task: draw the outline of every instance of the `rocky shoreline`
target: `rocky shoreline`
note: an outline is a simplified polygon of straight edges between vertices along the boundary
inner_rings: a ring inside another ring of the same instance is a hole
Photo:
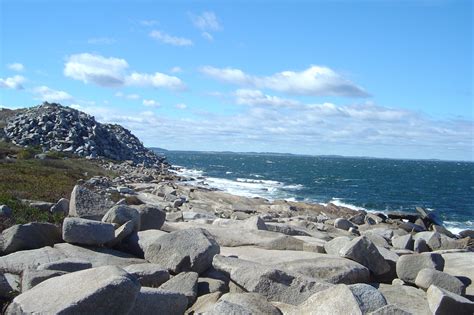
[[[13,299],[6,310],[6,314],[47,313],[181,314],[471,314],[474,310],[473,242],[469,230],[462,236],[452,235],[429,214],[421,209],[415,214],[392,213],[388,216],[343,208],[330,204],[326,206],[286,201],[269,201],[262,198],[246,198],[189,184],[169,171],[168,167],[156,168],[104,161],[102,166],[120,173],[116,178],[94,177],[75,186],[68,200],[59,200],[48,211],[62,211],[67,215],[61,227],[46,223],[32,223],[14,226],[2,232],[1,281],[0,296]]]
[[[69,153],[91,159],[113,177],[98,176],[78,181],[68,197],[52,203],[41,200],[25,201],[38,211],[65,216],[60,224],[37,222],[14,225],[2,231],[0,239],[0,297],[6,314],[241,314],[474,314],[474,252],[473,231],[464,231],[458,235],[451,234],[433,214],[420,208],[413,213],[369,213],[336,206],[237,196],[194,184],[175,174],[165,160],[144,147],[136,137],[120,126],[100,124],[91,116],[56,104],[44,104],[34,108],[7,113],[2,138],[19,145],[40,147],[45,153],[36,157],[43,160],[50,151]],[[0,218],[9,218],[16,210],[0,204]],[[6,155],[11,164],[16,157]]]

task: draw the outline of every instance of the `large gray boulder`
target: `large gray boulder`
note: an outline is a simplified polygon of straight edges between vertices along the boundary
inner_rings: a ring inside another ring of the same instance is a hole
[[[106,195],[97,193],[81,185],[76,185],[71,192],[71,196],[69,206],[69,216],[86,218],[91,219],[100,220],[107,210],[114,206],[114,202]]]
[[[324,255],[324,256],[312,259],[305,259],[292,261],[284,263],[276,264],[275,267],[292,273],[296,273],[323,281],[335,284],[344,284],[365,283],[370,281],[370,273],[368,268],[354,261],[336,256]]]
[[[443,257],[439,254],[433,253],[423,253],[421,254],[416,254],[404,255],[399,258],[396,265],[396,271],[399,279],[409,283],[415,283],[415,280],[420,270],[427,268],[438,270],[442,271],[444,267],[444,261]]]
[[[103,267],[85,270],[56,277],[46,280],[29,290],[16,297],[7,310],[7,314],[41,313],[82,314],[128,314],[133,307],[140,288],[138,281],[132,276],[126,273],[123,269],[113,266]]]
[[[349,228],[354,227],[356,226],[350,221],[346,219],[342,218],[337,218],[334,222],[334,227],[337,228],[344,230],[349,230]]]
[[[213,265],[216,270],[220,271],[229,276],[232,281],[249,292],[259,293],[271,301],[277,301],[296,305],[304,301],[310,296],[315,293],[333,286],[325,282],[321,282],[301,275],[289,273],[271,266],[265,266],[257,263],[235,258],[216,255],[213,261]]]
[[[183,271],[194,271],[198,273],[202,273],[212,265],[213,256],[220,253],[220,247],[211,235],[205,229],[188,229],[169,233],[158,238],[151,244],[144,249],[144,255],[145,259],[153,263],[159,264],[168,269],[173,273],[179,273]]]
[[[222,296],[212,310],[205,314],[213,314],[217,315],[224,314],[244,314],[267,315],[278,315],[282,314],[281,311],[270,303],[268,301],[265,297],[259,294],[255,293],[227,293]]]
[[[167,235],[168,233],[163,231],[151,229],[144,231],[134,232],[130,235],[124,239],[118,248],[122,251],[129,253],[141,258],[144,258],[144,252],[146,248],[150,245],[154,243],[159,238],[164,235]]]
[[[422,232],[416,233],[413,237],[413,238],[416,242],[418,239],[423,239],[426,243],[432,252],[433,251],[441,248],[441,234],[437,232],[427,231],[426,232]]]
[[[41,270],[27,269],[22,273],[21,282],[21,289],[23,293],[28,290],[42,282],[48,279],[66,274],[67,272],[55,270]]]
[[[145,204],[141,205],[135,206],[133,207],[137,210],[140,216],[140,229],[141,231],[153,229],[159,230],[165,222],[166,218],[166,213],[158,207],[153,206]]]
[[[434,315],[449,315],[453,314],[460,315],[470,315],[474,314],[474,303],[467,299],[461,296],[433,285],[431,285],[427,291],[427,297],[429,306]]]
[[[170,276],[167,270],[160,266],[160,265],[148,263],[141,264],[136,264],[127,266],[122,268],[130,274],[134,275],[139,281],[142,286],[147,287],[158,287],[162,284],[169,280]]]
[[[391,241],[394,248],[399,249],[404,249],[413,250],[414,246],[414,241],[411,235],[412,234],[405,234],[407,235],[395,236],[393,237]]]
[[[378,290],[383,294],[386,299],[388,304],[392,304],[403,310],[412,314],[431,315],[431,313],[426,297],[426,292],[421,289],[416,288],[411,286],[403,285],[398,285],[379,284]]]
[[[50,247],[42,247],[44,248],[28,250],[20,251],[4,256],[0,257],[0,271],[7,273],[20,274],[26,269],[36,269],[39,265],[67,258],[67,256],[58,250]]]
[[[313,295],[300,305],[292,314],[362,314],[366,314],[376,310],[386,305],[387,303],[383,295],[374,288],[365,284],[360,284],[348,286],[343,284],[339,284],[328,289],[317,293]]]
[[[138,315],[158,314],[181,315],[185,312],[188,302],[187,298],[182,294],[166,291],[159,289],[146,287],[142,287],[137,297],[133,308],[129,314]]]
[[[160,289],[171,292],[178,293],[185,295],[188,300],[188,306],[191,306],[195,301],[197,297],[198,289],[198,279],[199,275],[195,272],[182,272],[169,280],[160,286]]]
[[[110,247],[115,247],[120,244],[123,240],[132,234],[135,228],[134,223],[134,222],[130,220],[125,223],[119,227],[114,231],[114,239],[111,241],[106,243],[105,246]]]
[[[114,229],[113,224],[80,218],[69,217],[64,219],[63,224],[63,238],[65,242],[84,245],[101,245],[111,241],[115,238]]]
[[[1,235],[2,243],[2,254],[8,254],[22,250],[35,249],[47,246],[51,246],[62,241],[61,234],[61,230],[53,224],[47,223],[38,223],[31,223],[15,225],[3,231]]]
[[[426,290],[432,285],[434,285],[440,288],[454,293],[460,295],[465,295],[465,287],[464,283],[457,278],[444,272],[429,268],[424,268],[419,271],[417,276],[415,280],[415,284],[419,287]]]
[[[473,266],[474,256],[474,252],[451,252],[443,253],[442,256],[445,261],[444,272],[456,277],[462,281],[466,286],[466,294],[469,295],[474,296],[474,270]]]
[[[348,243],[341,249],[339,254],[343,257],[348,258],[357,262],[365,266],[372,272],[376,275],[382,275],[386,273],[390,270],[390,266],[385,260],[375,245],[365,236],[361,236],[354,239]]]
[[[140,231],[140,216],[139,212],[135,209],[129,206],[125,205],[116,205],[108,210],[102,218],[102,222],[111,223],[122,225],[129,221],[133,221],[134,231]]]

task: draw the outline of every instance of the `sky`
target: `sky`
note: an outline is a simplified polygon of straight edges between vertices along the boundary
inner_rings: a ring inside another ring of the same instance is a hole
[[[45,101],[61,103],[93,115],[100,122],[121,124],[138,136],[145,145],[177,150],[284,152],[298,154],[364,156],[395,158],[474,160],[473,49],[473,3],[467,0],[359,1],[164,1],[92,1],[0,0],[0,107],[19,108],[35,106]]]

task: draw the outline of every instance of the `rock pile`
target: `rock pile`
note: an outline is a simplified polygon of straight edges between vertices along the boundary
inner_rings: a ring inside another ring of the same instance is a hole
[[[426,217],[422,229],[407,227],[408,219],[338,209],[333,205],[324,206],[282,201],[271,202],[260,198],[245,198],[165,179],[162,174],[151,180],[129,179],[123,174],[114,179],[94,178],[77,184],[71,195],[68,216],[60,227],[49,224],[33,223],[15,226],[2,232],[2,250],[0,258],[0,298],[12,300],[6,314],[38,313],[201,314],[474,314],[474,276],[472,265],[474,254],[470,237],[448,235],[432,227],[442,225]],[[420,215],[413,215],[410,219],[421,227]],[[110,192],[115,192],[117,203],[108,198]],[[426,244],[422,251],[417,242]]]
[[[164,158],[159,156],[144,147],[142,143],[128,130],[118,125],[99,123],[91,116],[77,110],[57,104],[44,103],[38,106],[22,110],[8,118],[4,131],[6,139],[20,146],[39,146],[45,151],[69,152],[80,156],[92,158],[101,157],[119,161],[129,160],[136,164],[142,163],[148,166],[159,165],[163,162]]]

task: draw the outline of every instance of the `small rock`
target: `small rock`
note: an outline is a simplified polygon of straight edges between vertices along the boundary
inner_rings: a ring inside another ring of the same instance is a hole
[[[405,234],[407,235],[398,236],[394,236],[391,241],[394,248],[401,249],[406,249],[413,250],[414,248],[414,242],[412,237],[411,234]]]
[[[349,228],[354,227],[354,224],[348,220],[343,218],[337,218],[334,222],[334,227],[344,230],[349,230]]]
[[[102,222],[111,223],[115,223],[121,225],[125,224],[128,221],[132,221],[134,226],[134,231],[140,231],[140,225],[141,221],[139,212],[135,209],[131,207],[124,205],[116,205],[108,210],[102,219]]]
[[[70,201],[69,200],[65,198],[61,198],[56,204],[51,207],[49,211],[52,213],[57,213],[68,214],[69,210],[69,205]]]
[[[11,217],[11,216],[13,212],[11,208],[6,205],[0,205],[0,217],[8,218]]]
[[[416,253],[420,253],[429,252],[430,250],[424,238],[419,238],[414,241],[414,250]]]
[[[113,240],[104,244],[108,247],[114,247],[121,243],[128,236],[133,233],[135,226],[134,222],[130,220],[125,223],[115,230],[114,234],[115,236]]]
[[[341,249],[339,254],[343,257],[348,258],[357,262],[365,266],[376,275],[382,275],[389,271],[390,267],[383,257],[380,253],[376,246],[365,236],[361,236],[356,238],[347,244]]]

